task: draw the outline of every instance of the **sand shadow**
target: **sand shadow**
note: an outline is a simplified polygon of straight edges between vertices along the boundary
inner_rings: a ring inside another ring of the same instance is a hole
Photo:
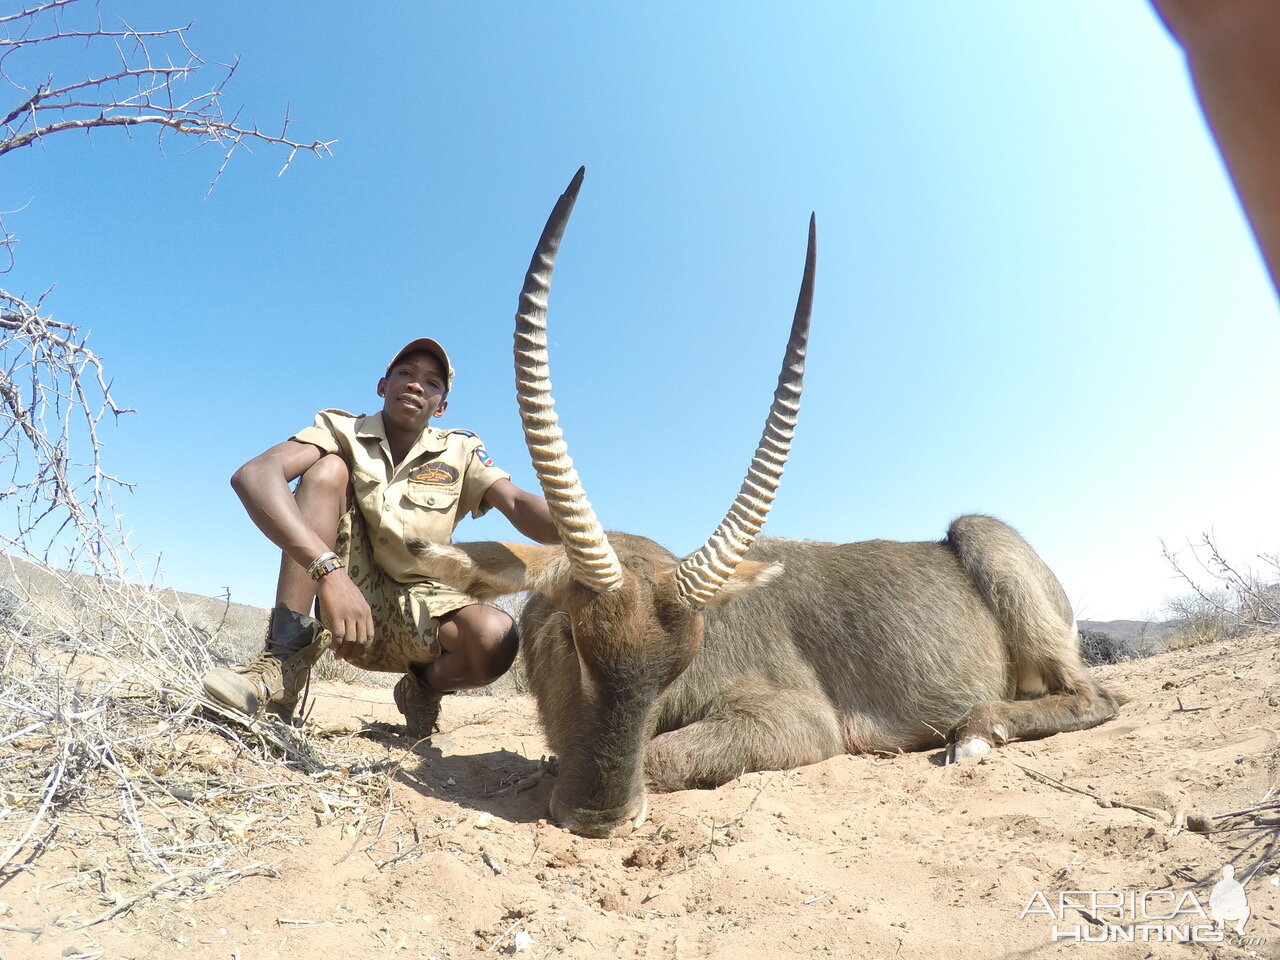
[[[410,751],[394,779],[423,795],[447,801],[513,822],[533,823],[546,818],[551,789],[555,778],[555,760],[533,759],[506,749],[470,753],[462,752],[447,734],[437,733],[433,738],[416,741],[405,735],[403,726],[376,722],[367,724],[358,734],[387,747]]]

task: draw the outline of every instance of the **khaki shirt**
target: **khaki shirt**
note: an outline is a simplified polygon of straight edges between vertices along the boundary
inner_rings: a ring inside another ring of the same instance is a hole
[[[404,584],[428,579],[418,568],[417,558],[406,548],[406,541],[415,539],[441,543],[450,543],[453,530],[466,513],[478,518],[490,508],[482,499],[492,483],[511,476],[491,463],[480,439],[468,431],[427,428],[399,465],[393,463],[380,412],[369,416],[356,416],[338,409],[319,412],[313,425],[298,432],[291,439],[316,446],[327,453],[339,454],[350,467],[355,498],[367,525],[376,563],[392,578]]]

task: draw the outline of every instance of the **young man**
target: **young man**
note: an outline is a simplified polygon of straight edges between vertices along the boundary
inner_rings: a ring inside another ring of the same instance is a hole
[[[435,729],[442,694],[491,683],[510,667],[517,650],[516,627],[508,615],[421,575],[407,544],[414,540],[447,542],[464,513],[479,517],[491,507],[499,509],[519,532],[536,541],[553,544],[559,540],[544,499],[516,487],[506,472],[494,467],[480,440],[468,431],[435,429],[430,422],[445,412],[454,371],[445,350],[435,340],[420,337],[399,350],[376,386],[383,410],[367,417],[329,409],[317,415],[314,424],[247,462],[230,481],[254,522],[284,554],[264,652],[244,668],[216,668],[203,677],[204,690],[220,703],[249,714],[267,709],[290,718],[314,661],[331,644],[334,655],[366,669],[404,673],[393,694],[411,735],[426,737]],[[319,622],[308,615],[318,605]],[[288,485],[301,477],[295,494]]]

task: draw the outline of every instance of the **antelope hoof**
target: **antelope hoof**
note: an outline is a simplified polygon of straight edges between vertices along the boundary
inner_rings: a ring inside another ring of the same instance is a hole
[[[947,749],[946,764],[950,765],[969,758],[986,754],[993,750],[993,745],[985,739],[973,737],[949,744]]]

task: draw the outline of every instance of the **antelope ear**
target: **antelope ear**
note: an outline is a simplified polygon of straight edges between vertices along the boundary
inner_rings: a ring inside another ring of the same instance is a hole
[[[490,600],[503,595],[525,590],[545,590],[545,583],[567,569],[563,547],[499,542],[479,542],[448,545],[415,539],[406,540],[406,546],[420,561],[421,572],[479,600]]]
[[[745,560],[740,562],[728,580],[707,603],[707,607],[714,607],[730,598],[755,589],[773,580],[783,572],[783,562],[766,563],[755,561]]]

